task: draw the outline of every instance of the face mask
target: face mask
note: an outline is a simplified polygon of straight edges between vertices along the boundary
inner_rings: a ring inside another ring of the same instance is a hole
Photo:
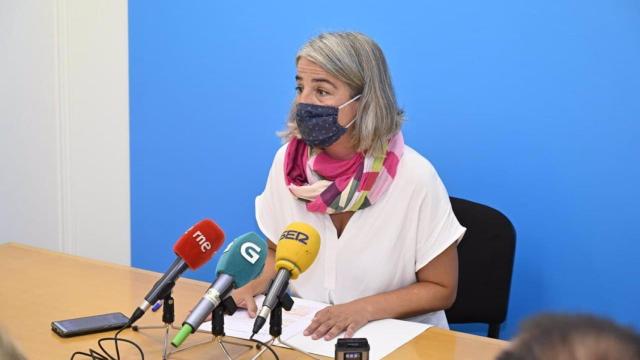
[[[296,119],[297,125],[303,140],[308,146],[325,148],[333,144],[346,132],[348,127],[355,121],[355,118],[348,124],[344,127],[338,123],[338,114],[341,109],[362,96],[358,95],[338,107],[303,103],[297,104],[296,111]]]

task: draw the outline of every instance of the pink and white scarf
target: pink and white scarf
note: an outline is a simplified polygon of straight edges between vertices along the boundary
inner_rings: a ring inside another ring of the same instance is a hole
[[[384,155],[378,156],[372,156],[359,153],[347,160],[337,160],[332,158],[324,152],[316,152],[300,139],[294,137],[288,144],[286,151],[284,166],[286,184],[293,195],[306,202],[307,209],[312,212],[321,212],[331,214],[358,210],[363,209],[377,202],[388,189],[396,175],[398,165],[403,154],[404,146],[402,133],[398,132],[390,140],[384,150]]]

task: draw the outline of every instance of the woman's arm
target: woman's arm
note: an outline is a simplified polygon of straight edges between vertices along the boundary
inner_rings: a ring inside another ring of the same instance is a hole
[[[275,266],[275,251],[276,245],[269,240],[267,240],[268,248],[268,253],[264,268],[261,274],[254,280],[248,283],[244,286],[233,291],[231,295],[238,306],[246,308],[251,318],[256,316],[257,307],[254,298],[254,296],[265,292],[270,282],[276,275]]]
[[[401,318],[449,308],[453,303],[456,297],[458,277],[458,264],[457,243],[455,243],[415,273],[418,282],[399,289],[358,299],[347,303],[328,307],[318,312],[311,323],[304,331],[304,335],[311,335],[314,340],[323,337],[328,341],[346,330],[345,337],[351,337],[360,328],[370,321],[388,318]]]

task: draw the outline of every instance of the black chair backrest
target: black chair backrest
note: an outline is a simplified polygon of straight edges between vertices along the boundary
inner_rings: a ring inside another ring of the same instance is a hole
[[[458,220],[467,230],[458,248],[459,264],[459,276],[457,296],[453,306],[446,311],[447,318],[450,323],[484,323],[489,324],[488,336],[498,339],[500,326],[506,319],[514,258],[516,233],[514,227],[507,217],[498,211],[490,207],[459,198],[450,197],[452,208]]]

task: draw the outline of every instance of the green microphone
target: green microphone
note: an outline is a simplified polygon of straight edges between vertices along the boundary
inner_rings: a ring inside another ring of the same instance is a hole
[[[266,242],[254,232],[250,232],[235,239],[229,244],[218,262],[216,270],[217,277],[184,322],[182,327],[170,343],[176,348],[180,346],[189,335],[195,332],[208,316],[230,293],[232,289],[241,287],[261,274],[267,257],[268,250]]]

